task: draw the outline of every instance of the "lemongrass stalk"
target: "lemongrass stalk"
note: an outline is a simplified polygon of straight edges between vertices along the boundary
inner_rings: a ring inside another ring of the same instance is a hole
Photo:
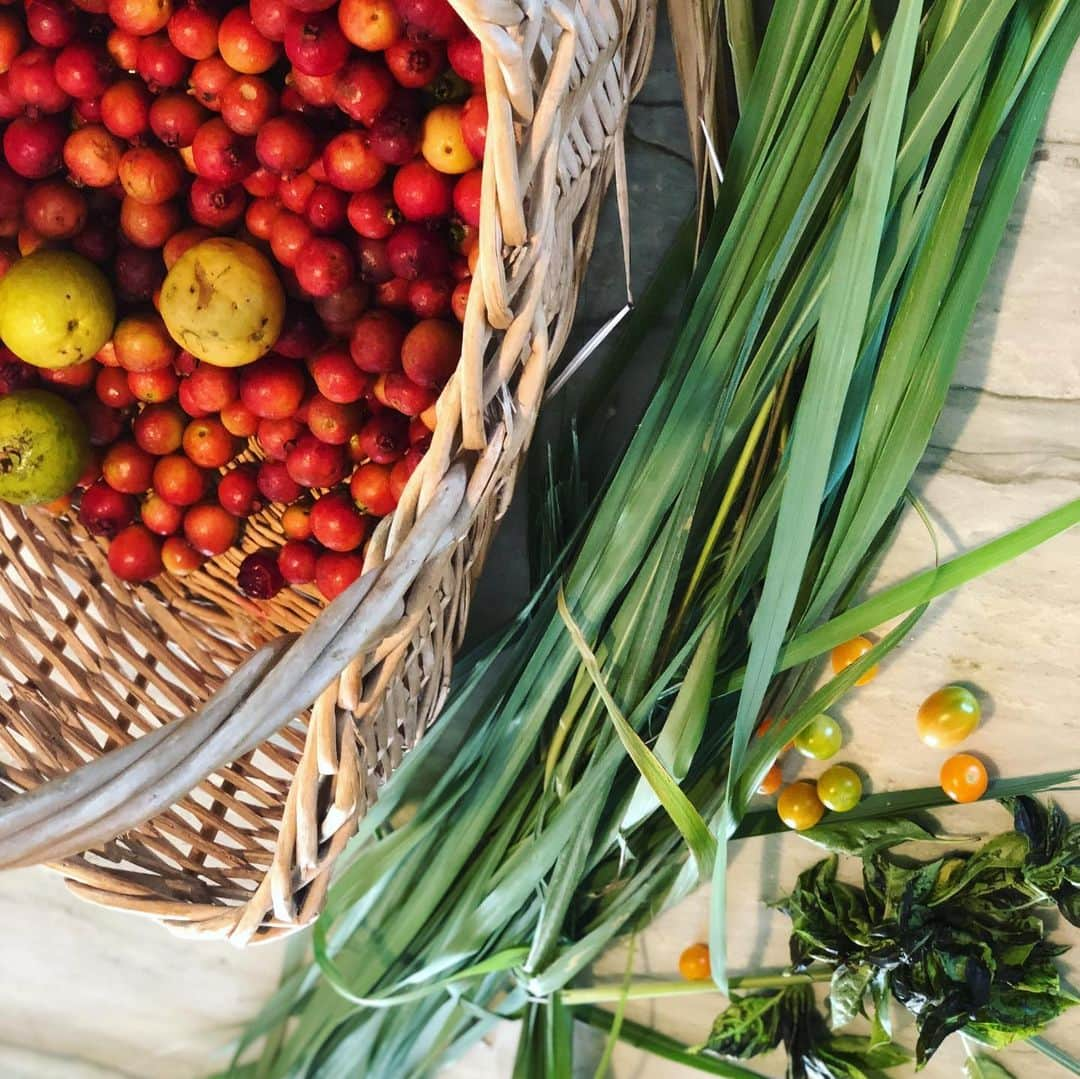
[[[561,1002],[570,1007],[613,1002],[624,999],[635,1001],[718,994],[725,995],[719,986],[710,980],[700,981],[643,979],[633,981],[566,989],[560,993]],[[734,975],[728,979],[731,991],[745,991],[786,988],[792,985],[828,982],[832,976],[831,969],[811,970],[804,973],[790,974]]]

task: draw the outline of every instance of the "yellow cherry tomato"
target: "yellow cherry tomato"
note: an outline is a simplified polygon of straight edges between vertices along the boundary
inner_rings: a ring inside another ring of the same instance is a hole
[[[968,803],[976,801],[986,792],[988,785],[988,775],[985,765],[976,757],[970,754],[960,753],[947,759],[942,766],[940,774],[941,787],[951,800],[960,803]]]
[[[978,700],[971,691],[961,685],[948,685],[930,695],[919,708],[916,720],[918,736],[923,743],[933,748],[948,748],[959,744],[975,730],[981,718],[981,708]]]
[[[758,793],[765,795],[770,795],[774,794],[779,790],[783,780],[782,771],[778,763],[774,762],[761,781],[758,787]]]
[[[821,760],[830,758],[841,748],[843,737],[839,724],[831,717],[824,713],[817,715],[796,737],[794,743],[799,752],[806,757]]]
[[[706,981],[711,979],[710,955],[708,945],[704,943],[695,943],[684,950],[680,956],[678,965],[680,973],[685,980],[692,981]]]
[[[831,663],[833,672],[838,674],[872,649],[874,643],[865,637],[858,636],[834,648],[831,654]],[[856,680],[855,685],[860,686],[867,684],[877,676],[880,667],[875,664]]]
[[[778,814],[783,822],[790,828],[799,831],[811,828],[819,822],[825,810],[813,782],[803,780],[791,784],[781,791],[777,803]]]
[[[860,776],[847,765],[834,765],[825,771],[817,780],[817,794],[824,806],[835,812],[847,812],[854,808],[861,801],[862,787]]]
[[[427,113],[423,123],[421,135],[421,152],[426,161],[436,170],[446,174],[457,175],[468,172],[477,167],[478,163],[465,142],[461,127],[462,106],[448,104],[438,106]]]

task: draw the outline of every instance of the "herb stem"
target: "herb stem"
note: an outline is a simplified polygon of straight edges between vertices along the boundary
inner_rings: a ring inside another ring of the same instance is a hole
[[[1060,1048],[1038,1036],[1028,1038],[1028,1044],[1073,1075],[1080,1075],[1080,1062]]]
[[[561,991],[562,1002],[568,1006],[615,1002],[621,1000],[644,1000],[675,996],[689,996],[722,992],[717,985],[710,980],[695,982],[668,980],[644,980],[630,983],[619,982]],[[729,978],[730,989],[746,990],[778,988],[829,981],[832,975],[831,969],[820,968],[801,974],[774,974],[752,975]]]

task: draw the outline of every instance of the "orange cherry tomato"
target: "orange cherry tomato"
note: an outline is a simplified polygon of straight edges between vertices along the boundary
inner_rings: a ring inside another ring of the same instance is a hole
[[[831,664],[834,673],[838,674],[872,649],[874,643],[865,637],[859,636],[835,647],[831,654]],[[855,683],[858,687],[867,684],[877,676],[879,667],[875,664],[864,673]]]
[[[942,766],[940,774],[941,787],[950,799],[958,803],[968,803],[976,801],[986,792],[988,785],[988,775],[985,765],[976,757],[970,754],[962,753],[948,758]]]
[[[706,981],[711,979],[710,955],[708,945],[700,942],[687,947],[680,956],[678,965],[681,976],[688,981]]]
[[[819,797],[814,783],[803,780],[791,784],[781,791],[777,803],[777,812],[781,819],[788,827],[798,831],[809,829],[818,823],[825,812],[825,808]]]
[[[765,795],[773,795],[779,790],[783,780],[782,771],[778,763],[774,762],[761,781],[758,787],[758,793]]]
[[[923,743],[933,748],[948,748],[958,744],[968,737],[978,725],[981,717],[981,707],[975,695],[963,685],[948,685],[931,694],[919,708],[916,721],[918,736]]]

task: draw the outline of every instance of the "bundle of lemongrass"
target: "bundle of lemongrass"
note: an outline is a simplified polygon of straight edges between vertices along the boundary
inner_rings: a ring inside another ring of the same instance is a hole
[[[473,665],[438,726],[393,779],[365,825],[314,934],[315,963],[292,974],[244,1039],[263,1047],[251,1074],[399,1078],[428,1075],[502,1016],[525,1016],[517,1075],[568,1075],[571,1015],[558,996],[611,942],[704,879],[714,881],[711,950],[716,981],[723,986],[725,843],[739,828],[751,793],[783,744],[902,638],[929,600],[1080,520],[1080,501],[856,606],[852,600],[888,536],[945,396],[957,356],[1063,65],[1080,33],[1080,5],[1066,0],[908,0],[872,7],[868,0],[793,0],[776,6],[759,47],[742,39],[737,49],[740,114],[685,299],[680,330],[635,436],[602,494],[518,622]],[[812,694],[808,663],[837,643],[906,614],[870,653]],[[781,719],[751,745],[750,734],[766,706]],[[871,798],[855,814],[882,812]]]

